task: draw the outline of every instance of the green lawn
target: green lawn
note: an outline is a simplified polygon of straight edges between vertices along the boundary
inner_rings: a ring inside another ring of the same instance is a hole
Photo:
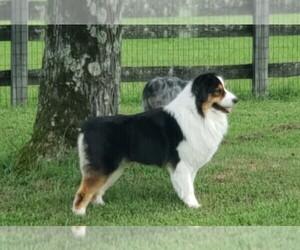
[[[72,200],[81,178],[78,166],[76,152],[63,162],[45,163],[42,168],[19,175],[15,175],[13,163],[17,152],[30,138],[35,117],[38,87],[29,86],[29,105],[17,108],[10,107],[10,91],[8,87],[0,87],[0,196],[0,226],[9,225],[228,225],[300,225],[300,173],[299,169],[300,157],[300,124],[299,109],[300,77],[270,79],[270,98],[266,100],[256,100],[251,97],[251,80],[228,80],[228,87],[240,97],[240,101],[229,116],[230,126],[229,132],[216,155],[208,165],[199,171],[195,185],[196,195],[203,206],[198,210],[186,208],[178,198],[172,188],[167,171],[135,164],[130,164],[121,178],[105,195],[106,206],[102,207],[89,206],[86,218],[76,217],[71,213]],[[208,38],[206,39],[173,39],[123,40],[122,66],[218,65],[252,63],[252,38]],[[300,35],[286,37],[271,37],[270,42],[270,62],[298,62],[300,57]],[[141,93],[144,83],[122,83],[121,113],[135,113],[141,111]],[[40,68],[44,46],[42,42],[29,42],[29,69]],[[0,70],[6,70],[10,68],[9,58],[10,44],[6,42],[0,42]]]
[[[0,225],[157,225],[300,225],[300,173],[299,169],[300,155],[300,132],[299,99],[290,97],[285,100],[271,100],[261,101],[250,99],[241,100],[229,116],[230,126],[229,132],[213,160],[198,173],[195,184],[196,194],[202,205],[199,210],[186,208],[173,191],[167,171],[130,163],[123,176],[107,193],[104,198],[106,202],[105,207],[89,206],[85,217],[77,217],[72,214],[71,209],[73,197],[78,187],[81,178],[75,153],[63,162],[47,163],[41,168],[19,176],[14,173],[13,162],[17,150],[29,139],[34,121],[36,108],[32,105],[22,108],[6,108],[0,110],[1,121],[0,128],[0,195]],[[140,100],[142,85],[123,84],[123,97],[121,105],[121,113],[135,113],[140,111]]]

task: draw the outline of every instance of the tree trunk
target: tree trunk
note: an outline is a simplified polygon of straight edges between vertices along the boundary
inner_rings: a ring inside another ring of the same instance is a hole
[[[28,144],[21,150],[18,165],[22,169],[35,166],[42,161],[47,160],[51,160],[65,153],[70,147],[75,146],[79,128],[81,124],[86,118],[94,116],[113,115],[117,113],[118,109],[120,90],[121,63],[120,59],[121,47],[121,26],[115,25],[49,25],[47,29],[45,40],[45,49],[43,63],[43,75],[40,82],[39,101],[36,119],[32,138]]]

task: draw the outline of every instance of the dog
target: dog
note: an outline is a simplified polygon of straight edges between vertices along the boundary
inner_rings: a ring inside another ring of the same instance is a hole
[[[155,78],[148,82],[145,86],[143,90],[142,97],[142,106],[144,111],[166,106],[168,104],[177,97],[177,96],[184,88],[188,83],[188,81],[183,80],[176,77],[155,77]]]
[[[165,107],[151,110],[143,113],[132,115],[121,115],[91,118],[84,123],[78,137],[78,147],[82,180],[73,202],[73,212],[77,215],[85,215],[87,204],[91,202],[104,205],[103,197],[105,193],[121,175],[124,169],[123,163],[130,162],[136,162],[147,165],[149,164],[168,169],[174,189],[179,197],[187,206],[196,208],[200,206],[196,198],[193,185],[197,171],[209,161],[217,150],[228,128],[227,114],[231,112],[231,108],[238,100],[234,94],[226,90],[223,78],[214,73],[207,73],[199,76],[187,85],[179,95],[169,104]]]

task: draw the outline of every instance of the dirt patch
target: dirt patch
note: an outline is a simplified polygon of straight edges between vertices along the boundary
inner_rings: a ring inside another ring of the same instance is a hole
[[[241,142],[246,142],[251,141],[264,139],[263,138],[266,136],[262,133],[253,133],[251,134],[243,135],[238,137],[237,140]]]
[[[254,141],[261,140],[263,139],[270,134],[270,131],[274,133],[280,133],[295,130],[300,130],[300,123],[286,123],[288,124],[284,124],[273,126],[268,130],[266,129],[260,132],[256,132],[243,135],[237,137],[233,139],[230,139],[226,138],[223,143],[226,144],[233,144],[237,143]]]
[[[218,173],[212,175],[212,180],[216,183],[239,183],[244,180],[244,176],[243,176],[242,172],[235,170],[228,170]]]
[[[299,129],[300,131],[300,123],[289,123],[285,124],[279,125],[273,128],[272,131],[275,132],[284,132],[292,130],[297,130]]]
[[[262,140],[265,136],[265,134],[263,133],[257,132],[255,133],[254,133],[243,135],[237,137],[232,139],[226,138],[224,139],[223,144],[240,144],[240,143],[253,141]]]
[[[227,175],[223,173],[218,173],[220,174],[215,174],[217,175],[213,176],[214,181],[220,183],[224,183],[228,180],[228,176]]]

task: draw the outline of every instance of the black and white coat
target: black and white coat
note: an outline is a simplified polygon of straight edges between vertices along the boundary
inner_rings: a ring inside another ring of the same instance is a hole
[[[187,206],[196,208],[200,206],[195,195],[193,183],[198,170],[212,158],[227,131],[228,124],[226,115],[231,111],[231,107],[238,101],[235,95],[225,89],[224,80],[216,74],[210,73],[201,75],[187,85],[181,93],[166,107],[152,110],[136,115],[119,115],[111,117],[99,117],[88,120],[83,126],[78,138],[78,144],[82,182],[74,198],[73,209],[75,214],[81,215],[85,214],[86,208],[90,201],[99,204],[104,204],[103,197],[105,192],[121,175],[126,162],[137,162],[147,165],[152,164],[169,169],[171,181],[176,192],[180,198]]]

